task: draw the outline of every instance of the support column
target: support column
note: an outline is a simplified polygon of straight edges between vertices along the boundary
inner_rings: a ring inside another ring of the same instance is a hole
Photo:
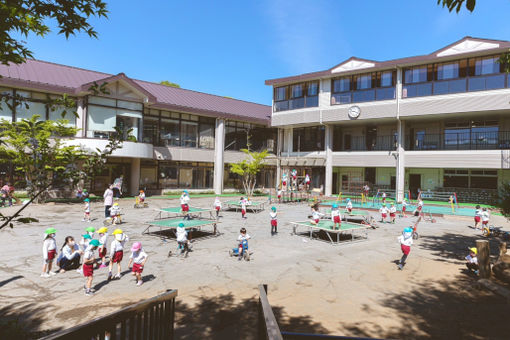
[[[77,132],[75,137],[85,137],[86,135],[86,130],[85,132],[86,123],[85,125],[86,119],[86,111],[83,98],[78,98],[77,101],[77,112],[78,116],[76,119],[76,126],[79,130]]]
[[[326,124],[325,131],[325,141],[326,153],[325,184],[325,188],[324,192],[325,196],[331,196],[332,194],[333,175],[332,154],[333,130],[332,126]]]
[[[130,191],[130,195],[134,196],[134,195],[138,194],[140,187],[140,158],[133,158],[131,164],[130,182],[129,191]]]
[[[223,190],[224,180],[224,153],[225,129],[224,125],[225,123],[224,119],[220,119],[216,119],[215,134],[215,140],[214,163],[214,190],[216,195],[222,194]]]
[[[405,126],[405,122],[398,120],[397,123],[398,124],[397,129],[398,133],[397,144],[397,148],[396,181],[396,198],[397,202],[401,202],[405,196],[405,157],[404,142]]]
[[[276,173],[275,186],[276,190],[280,185],[281,177],[281,163],[280,159],[281,155],[281,150],[283,149],[283,145],[281,143],[283,142],[282,133],[283,135],[283,130],[279,128],[278,130],[277,137],[277,150],[276,148],[277,164]]]

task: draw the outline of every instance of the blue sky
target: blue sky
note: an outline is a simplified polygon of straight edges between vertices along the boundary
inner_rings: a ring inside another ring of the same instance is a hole
[[[352,56],[377,60],[383,60],[430,53],[467,35],[477,37],[510,40],[510,0],[478,1],[474,14],[464,10],[459,14],[451,13],[436,5],[436,0],[350,0],[324,0],[194,1],[118,0],[109,2],[109,19],[92,20],[100,39],[92,39],[82,34],[68,39],[53,32],[44,38],[30,36],[27,41],[37,59],[45,60],[114,74],[123,72],[131,77],[156,82],[167,80],[179,83],[181,87],[270,105],[272,93],[270,87],[263,85],[266,79],[281,77],[327,69]]]

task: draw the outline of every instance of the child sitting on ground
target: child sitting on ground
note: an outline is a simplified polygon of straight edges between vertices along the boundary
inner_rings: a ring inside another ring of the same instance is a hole
[[[141,242],[136,242],[132,245],[130,259],[128,265],[131,269],[131,263],[132,265],[132,271],[136,278],[136,285],[139,286],[143,284],[143,281],[141,275],[146,262],[148,257],[146,253],[143,251]]]
[[[56,228],[49,228],[45,230],[45,237],[43,243],[43,256],[44,262],[41,277],[47,278],[51,275],[55,275],[55,273],[51,271],[52,267],[53,261],[56,257],[57,253],[57,247],[55,238]]]
[[[396,207],[395,207],[393,202],[392,204],[391,202],[389,211],[391,223],[393,223],[394,224],[396,220]]]
[[[381,214],[381,222],[385,222],[386,219],[389,212],[389,209],[385,206],[387,205],[383,203],[379,211]]]
[[[474,247],[470,248],[469,247],[470,253],[465,257],[466,261],[466,265],[469,271],[473,271],[477,276],[479,273],[479,268],[477,256],[477,248]]]
[[[112,220],[112,224],[114,225],[120,223],[121,223],[120,212],[120,208],[118,203],[116,201],[116,204],[115,202],[110,210],[110,216]]]
[[[94,251],[100,246],[99,240],[93,239],[90,243],[84,253],[83,260],[83,275],[87,279],[84,287],[85,289],[85,295],[89,296],[93,294],[92,288],[93,274],[95,261],[96,259],[94,255]]]
[[[90,200],[89,198],[85,198],[84,201],[84,217],[82,221],[84,221],[91,222],[90,215]]]
[[[273,236],[275,234],[277,234],[277,216],[276,207],[273,206],[271,209],[270,213],[271,223],[270,221],[271,227],[271,236]]]
[[[333,230],[339,230],[341,226],[341,220],[340,211],[338,206],[336,203],[332,205],[331,215],[331,219],[333,223]]]

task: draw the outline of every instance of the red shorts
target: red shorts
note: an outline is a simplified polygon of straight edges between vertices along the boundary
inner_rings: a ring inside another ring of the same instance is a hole
[[[104,246],[102,251],[99,251],[98,256],[100,258],[104,258],[106,256],[107,252],[106,246],[105,248]]]
[[[271,226],[276,227],[277,227],[277,220],[271,220]]]
[[[143,272],[143,266],[142,268],[141,264],[134,263],[132,268],[132,272],[140,274]]]
[[[278,197],[279,200],[281,197],[281,195],[276,196]]]
[[[404,207],[406,206],[402,207],[402,212],[405,212],[406,211],[406,207]]]
[[[487,225],[488,223],[488,221],[482,221],[482,225]]]
[[[475,216],[474,219],[475,222],[478,223],[482,220],[481,219],[480,216]]]
[[[115,252],[111,261],[113,262],[111,263],[120,263],[122,261],[123,257],[123,251],[118,251],[116,252]]]
[[[316,219],[313,221],[317,224],[319,224],[320,220],[321,219]]]
[[[352,208],[347,208],[347,210],[350,214],[352,212]]]
[[[403,254],[407,255],[409,254],[411,249],[410,246],[408,246],[401,244],[401,249],[403,253]]]
[[[83,264],[83,273],[84,277],[88,277],[93,276],[94,266],[93,264]]]
[[[390,217],[395,217],[396,216],[395,213],[390,213]]]
[[[244,209],[241,210],[242,215],[245,215],[246,214],[246,210]]]
[[[421,212],[422,208],[423,207],[419,206],[418,205],[417,210]]]
[[[220,209],[220,206],[217,206],[215,207],[216,211],[220,211],[221,207]]]
[[[181,210],[184,212],[188,212],[189,210],[189,205],[186,204],[182,204],[181,206]]]
[[[47,255],[47,259],[48,261],[52,261],[55,258],[56,254],[56,249],[52,250],[48,250]]]
[[[334,216],[333,220],[335,224],[336,223],[341,223],[341,221],[340,216]]]
[[[282,186],[284,186],[288,185],[287,184],[286,180],[285,182],[284,180],[282,184],[284,185]]]
[[[386,218],[387,216],[387,214],[383,213],[381,214],[382,218]]]
[[[88,216],[90,215],[90,212],[85,212],[85,215]]]

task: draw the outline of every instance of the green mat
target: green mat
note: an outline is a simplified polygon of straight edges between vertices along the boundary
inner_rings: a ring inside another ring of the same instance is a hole
[[[346,211],[342,210],[339,212],[343,215],[348,216],[368,216],[370,215],[368,211],[362,210],[354,210],[350,213],[349,213],[345,210]],[[326,209],[325,212],[327,214],[331,214],[331,209]]]
[[[227,201],[226,203],[229,205],[233,205],[241,207],[240,206],[242,205],[238,202],[240,201]],[[248,204],[246,205],[247,207],[260,205],[264,203],[265,202],[258,202],[252,201],[251,204]]]
[[[181,207],[172,207],[168,208],[164,208],[160,209],[159,210],[170,213],[180,213],[182,212]],[[210,211],[213,209],[197,208],[193,207],[189,207],[189,213],[198,212],[205,212]]]
[[[172,219],[166,219],[158,220],[147,222],[147,224],[154,225],[171,228],[177,228],[179,224],[179,223],[183,223],[185,228],[193,228],[205,225],[215,224],[217,222],[216,221],[196,219],[188,220],[184,220],[181,218],[174,218]]]
[[[320,220],[320,222],[316,225],[315,225],[310,222],[299,222],[296,224],[306,225],[304,226],[317,228],[332,231],[339,231],[357,229],[363,229],[368,227],[370,226],[346,222],[342,222],[340,228],[335,230],[332,229],[334,225],[333,221],[329,220]]]

